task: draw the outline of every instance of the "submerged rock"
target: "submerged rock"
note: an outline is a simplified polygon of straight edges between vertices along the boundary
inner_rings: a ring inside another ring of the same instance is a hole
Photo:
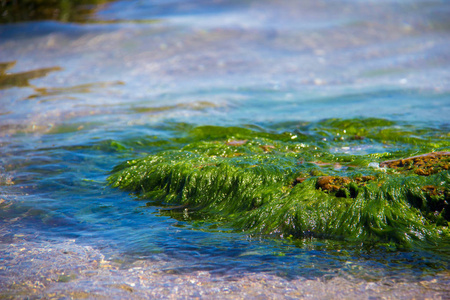
[[[338,239],[367,244],[387,244],[399,247],[436,247],[449,244],[450,236],[448,225],[450,218],[449,198],[450,176],[448,169],[448,151],[450,144],[443,134],[432,136],[426,131],[419,145],[409,125],[402,133],[398,124],[382,120],[369,119],[363,120],[326,121],[298,129],[294,132],[277,134],[240,128],[228,128],[208,126],[193,129],[185,140],[175,141],[182,146],[177,150],[167,150],[142,158],[128,161],[114,168],[108,180],[112,186],[135,192],[141,198],[151,200],[150,204],[170,207],[165,212],[176,218],[201,221],[251,233],[299,237],[309,236]],[[392,152],[368,154],[331,153],[329,149],[343,143],[395,144]],[[410,152],[425,151],[437,146],[440,151],[418,156],[408,157]],[[331,135],[340,130],[342,138],[323,143],[323,135]],[[376,159],[382,168],[368,167]],[[365,135],[365,140],[351,139],[356,135]],[[183,206],[183,212],[171,208]],[[418,170],[423,170],[429,176],[423,176]]]

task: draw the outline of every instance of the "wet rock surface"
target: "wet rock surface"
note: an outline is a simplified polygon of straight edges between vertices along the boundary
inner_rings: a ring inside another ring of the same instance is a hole
[[[450,152],[434,152],[406,158],[386,161],[380,163],[380,167],[385,167],[403,170],[404,171],[410,171],[410,170],[419,175],[426,176],[450,169]]]

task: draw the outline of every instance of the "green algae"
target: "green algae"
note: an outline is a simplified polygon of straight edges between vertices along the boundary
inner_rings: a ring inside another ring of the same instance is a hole
[[[188,103],[181,103],[174,105],[170,105],[154,107],[135,107],[131,109],[133,113],[157,113],[164,112],[177,109],[201,110],[205,110],[209,108],[216,108],[218,105],[211,102],[203,101],[194,101],[196,102]]]
[[[419,127],[380,119],[359,119],[345,120],[333,119],[315,123],[301,124],[289,131],[281,132],[252,128],[206,126],[196,127],[180,126],[188,131],[171,141],[166,149],[145,157],[127,161],[115,167],[108,179],[111,186],[134,192],[141,198],[150,200],[149,205],[164,206],[163,212],[188,220],[203,220],[208,223],[245,231],[249,233],[299,238],[312,237],[342,240],[370,245],[387,245],[407,248],[411,247],[432,248],[447,246],[450,241],[448,226],[450,219],[450,176],[447,164],[449,156],[445,155],[431,162],[434,169],[426,176],[417,173],[411,168],[396,168],[380,167],[387,161],[435,151],[446,154],[450,146],[448,131],[444,128]],[[384,145],[385,152],[348,153],[330,150],[357,146],[370,148],[375,145]]]
[[[40,20],[54,20],[62,22],[87,22],[99,9],[103,5],[113,1],[110,0],[23,0],[19,1],[2,1],[2,5],[0,7],[0,23],[10,23]]]
[[[10,69],[16,65],[16,61],[12,61],[10,62],[0,63],[0,90],[15,87],[29,87],[32,85],[28,82],[33,79],[44,77],[49,73],[62,70],[60,67],[56,67],[44,68],[23,72],[16,73],[12,73],[6,72]]]

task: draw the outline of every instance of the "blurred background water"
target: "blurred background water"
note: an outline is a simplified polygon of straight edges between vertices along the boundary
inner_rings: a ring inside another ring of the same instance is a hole
[[[339,1],[245,1],[143,0],[27,1],[0,1],[0,237],[4,259],[0,261],[0,289],[11,291],[10,274],[17,276],[26,268],[14,261],[12,247],[28,249],[68,243],[99,250],[107,258],[119,261],[164,261],[164,268],[179,274],[206,271],[218,278],[253,273],[277,275],[284,279],[343,277],[361,278],[367,282],[388,279],[414,282],[431,278],[448,287],[448,274],[441,278],[448,268],[448,261],[428,253],[376,251],[370,253],[324,241],[314,240],[292,242],[250,237],[244,234],[206,230],[192,222],[182,222],[159,214],[157,208],[149,207],[127,194],[106,186],[105,178],[114,165],[128,159],[159,150],[148,146],[150,141],[173,138],[182,124],[256,126],[289,130],[289,124],[318,121],[327,118],[376,117],[448,129],[450,112],[450,2],[433,0]],[[90,285],[88,280],[75,280],[77,288],[82,289]],[[38,253],[22,259],[39,258]]]

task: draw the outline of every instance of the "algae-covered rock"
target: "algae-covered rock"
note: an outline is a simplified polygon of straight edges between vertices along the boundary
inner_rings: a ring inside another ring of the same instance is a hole
[[[150,200],[152,205],[164,206],[176,210],[182,209],[184,218],[200,219],[246,232],[281,236],[330,238],[373,244],[389,244],[402,247],[433,247],[449,243],[450,239],[448,224],[450,217],[449,197],[450,179],[447,150],[450,146],[448,135],[445,131],[418,129],[409,126],[378,119],[354,120],[331,120],[298,126],[290,132],[278,133],[242,128],[230,128],[207,126],[191,129],[187,137],[175,141],[181,148],[163,151],[146,157],[127,161],[115,168],[108,180],[112,186],[135,192],[141,198]],[[386,152],[356,153],[350,154],[333,150],[337,148],[346,150],[356,145],[363,146],[386,145]],[[416,168],[410,168],[393,162],[402,158],[409,167],[422,160],[410,154],[431,152],[419,158],[427,157],[427,164]],[[416,169],[431,170],[425,176]]]

